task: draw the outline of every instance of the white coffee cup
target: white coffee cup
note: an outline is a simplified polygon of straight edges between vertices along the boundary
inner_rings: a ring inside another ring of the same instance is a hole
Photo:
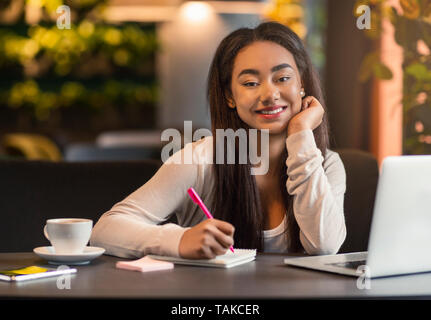
[[[55,253],[62,254],[77,254],[82,253],[90,239],[93,223],[93,221],[88,219],[74,218],[62,218],[58,219],[51,219],[47,220],[44,230],[44,235],[51,243],[54,249]]]

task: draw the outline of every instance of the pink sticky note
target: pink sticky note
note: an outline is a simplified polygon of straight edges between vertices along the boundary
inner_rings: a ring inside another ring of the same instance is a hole
[[[140,259],[132,261],[119,261],[116,263],[116,267],[122,269],[144,272],[163,270],[170,269],[174,268],[174,264],[170,262],[157,260],[156,260],[146,256]]]

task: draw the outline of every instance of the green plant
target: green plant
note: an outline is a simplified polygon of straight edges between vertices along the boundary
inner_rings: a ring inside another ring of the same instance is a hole
[[[368,5],[371,9],[372,28],[366,31],[369,37],[377,40],[381,35],[381,21],[385,18],[391,22],[395,31],[395,41],[403,48],[403,61],[402,65],[403,77],[403,96],[402,100],[403,110],[403,154],[431,154],[431,57],[430,53],[431,43],[431,0],[399,0],[400,8],[389,7],[387,0],[362,0],[357,2],[355,8],[363,4]],[[373,74],[377,79],[387,80],[393,77],[391,70],[379,60],[380,54],[378,49],[370,53],[364,58],[359,75],[360,81],[367,81]]]
[[[64,110],[77,109],[88,115],[97,114],[101,120],[104,113],[114,113],[110,118],[116,118],[124,109],[153,107],[157,100],[157,85],[154,73],[154,57],[158,44],[153,25],[141,25],[133,23],[126,23],[119,25],[112,25],[103,20],[103,10],[107,0],[47,0],[35,1],[27,0],[27,5],[33,5],[40,14],[40,20],[35,24],[27,24],[23,13],[19,14],[13,24],[0,24],[0,113],[3,108],[32,117],[41,124],[57,119]],[[56,23],[57,14],[55,9],[64,4],[70,6],[72,21],[70,29],[58,29]],[[14,1],[10,0],[7,5],[0,7],[0,14],[5,12]]]

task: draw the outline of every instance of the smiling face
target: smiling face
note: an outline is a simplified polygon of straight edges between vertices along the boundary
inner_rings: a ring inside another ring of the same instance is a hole
[[[287,133],[287,127],[291,118],[301,110],[302,95],[301,94],[302,88],[300,75],[293,56],[287,49],[273,42],[267,41],[257,41],[243,48],[235,58],[231,82],[232,99],[228,103],[229,107],[236,108],[239,118],[253,129],[269,129],[270,134],[282,134]]]

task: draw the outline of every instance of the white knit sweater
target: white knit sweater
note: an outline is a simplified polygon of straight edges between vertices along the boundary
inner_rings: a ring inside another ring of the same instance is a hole
[[[211,204],[214,187],[212,164],[212,136],[188,144],[169,158],[149,181],[105,213],[94,226],[90,241],[91,245],[105,248],[107,254],[128,258],[140,257],[149,253],[163,255],[179,256],[178,248],[183,233],[190,227],[206,219],[202,211],[189,197],[187,193],[188,188],[193,187],[200,196],[204,203]],[[316,146],[312,130],[303,130],[286,138],[286,147],[289,155],[286,161],[288,178],[286,184],[287,192],[293,196],[294,215],[300,228],[300,241],[308,254],[333,254],[338,251],[346,237],[346,231],[343,208],[346,185],[346,177],[344,167],[339,155],[328,149],[324,160],[320,150]],[[282,225],[272,230],[264,230],[264,243],[266,252],[286,252],[285,237],[279,231]],[[192,152],[193,164],[179,164],[184,152]],[[162,224],[173,214],[177,215],[178,224]]]

